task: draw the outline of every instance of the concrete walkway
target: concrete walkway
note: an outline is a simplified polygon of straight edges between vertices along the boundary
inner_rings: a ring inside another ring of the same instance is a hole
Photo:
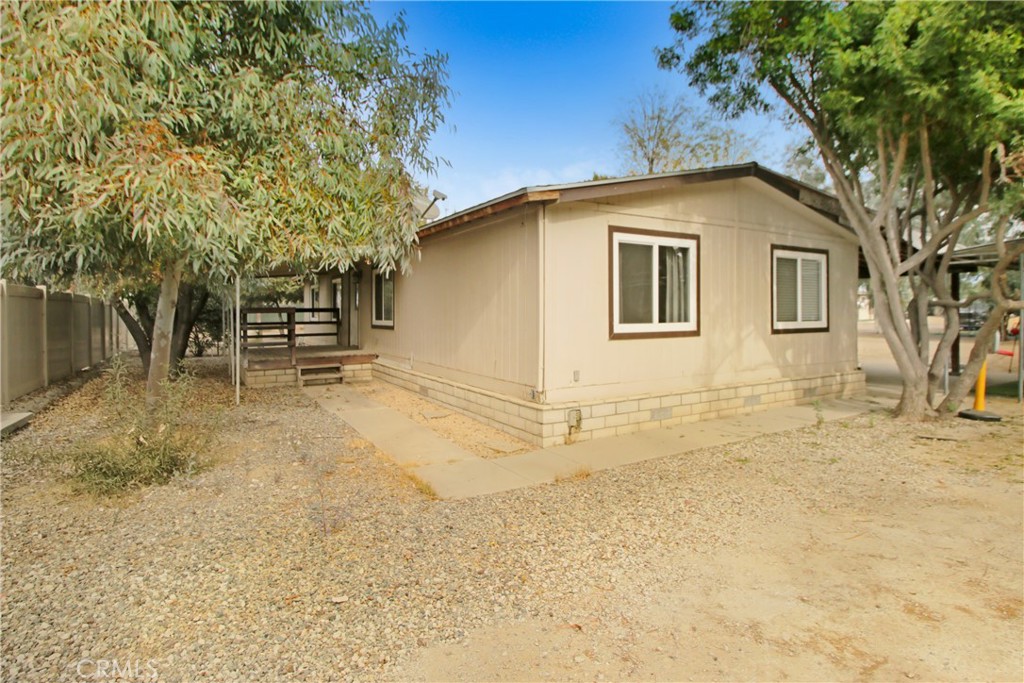
[[[690,423],[678,426],[542,449],[520,454],[488,459],[481,458],[440,437],[428,428],[344,385],[306,387],[305,392],[316,399],[320,406],[339,417],[399,464],[431,486],[439,498],[456,499],[488,494],[551,482],[583,472],[593,472],[698,449],[746,440],[757,436],[814,425],[818,421],[819,409],[809,405],[776,408],[748,415]],[[846,399],[821,400],[819,413],[824,420],[838,420],[890,406],[879,401]]]

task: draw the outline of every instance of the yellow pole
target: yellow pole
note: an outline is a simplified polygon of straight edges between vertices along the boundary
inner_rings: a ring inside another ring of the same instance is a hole
[[[985,405],[986,380],[987,362],[987,358],[983,363],[978,375],[976,382],[974,404],[973,409],[976,411],[985,411]]]
[[[982,365],[978,375],[975,387],[974,409],[960,411],[958,415],[966,419],[994,422],[1001,421],[1002,418],[998,415],[985,410],[986,375],[987,375],[987,358]]]

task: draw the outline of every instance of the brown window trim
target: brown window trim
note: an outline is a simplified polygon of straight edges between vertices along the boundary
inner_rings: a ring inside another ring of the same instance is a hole
[[[680,337],[695,337],[700,336],[701,328],[701,319],[700,315],[701,305],[700,272],[701,253],[700,242],[700,235],[695,234],[622,227],[608,225],[608,259],[607,263],[608,281],[608,308],[609,340],[669,338]],[[696,284],[695,301],[695,330],[668,332],[641,332],[629,333],[615,332],[614,306],[614,298],[615,294],[613,264],[614,237],[615,233],[633,234],[646,236],[693,240],[696,244],[695,267],[694,280]]]
[[[771,335],[822,333],[830,332],[831,316],[830,304],[831,298],[830,269],[830,255],[829,250],[825,249],[791,246],[771,243],[770,270],[769,306],[770,313]],[[775,278],[775,251],[785,251],[800,252],[825,255],[825,282],[826,286],[825,307],[826,318],[828,322],[823,326],[815,327],[780,329],[776,327],[775,299],[774,295],[776,283]]]

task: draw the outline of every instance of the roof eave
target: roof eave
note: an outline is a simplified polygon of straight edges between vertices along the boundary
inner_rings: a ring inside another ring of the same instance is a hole
[[[754,177],[789,196],[843,227],[850,228],[842,211],[838,199],[809,185],[767,169],[754,162],[713,168],[556,185],[526,187],[428,224],[416,233],[420,239],[526,204],[537,202],[565,202],[593,200],[640,192],[664,190],[692,184],[749,177]]]
[[[444,231],[530,203],[559,201],[561,191],[528,188],[524,188],[515,192],[429,224],[417,232],[418,238],[422,239],[428,236]]]

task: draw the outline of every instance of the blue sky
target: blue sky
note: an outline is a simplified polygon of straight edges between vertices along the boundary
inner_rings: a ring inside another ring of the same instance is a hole
[[[630,100],[646,89],[659,87],[671,95],[686,94],[693,105],[704,106],[700,96],[689,89],[684,76],[657,69],[654,48],[671,44],[674,36],[667,23],[672,4],[660,2],[372,2],[371,9],[379,20],[385,20],[404,10],[408,26],[407,43],[415,52],[440,51],[449,54],[450,85],[454,93],[444,129],[435,136],[431,150],[451,163],[425,182],[449,196],[441,205],[442,214],[448,214],[526,186],[586,180],[595,172],[614,175],[620,174],[615,120],[627,109]],[[784,144],[793,137],[779,122],[751,118],[732,124],[763,141],[764,149],[757,161],[781,170]]]

